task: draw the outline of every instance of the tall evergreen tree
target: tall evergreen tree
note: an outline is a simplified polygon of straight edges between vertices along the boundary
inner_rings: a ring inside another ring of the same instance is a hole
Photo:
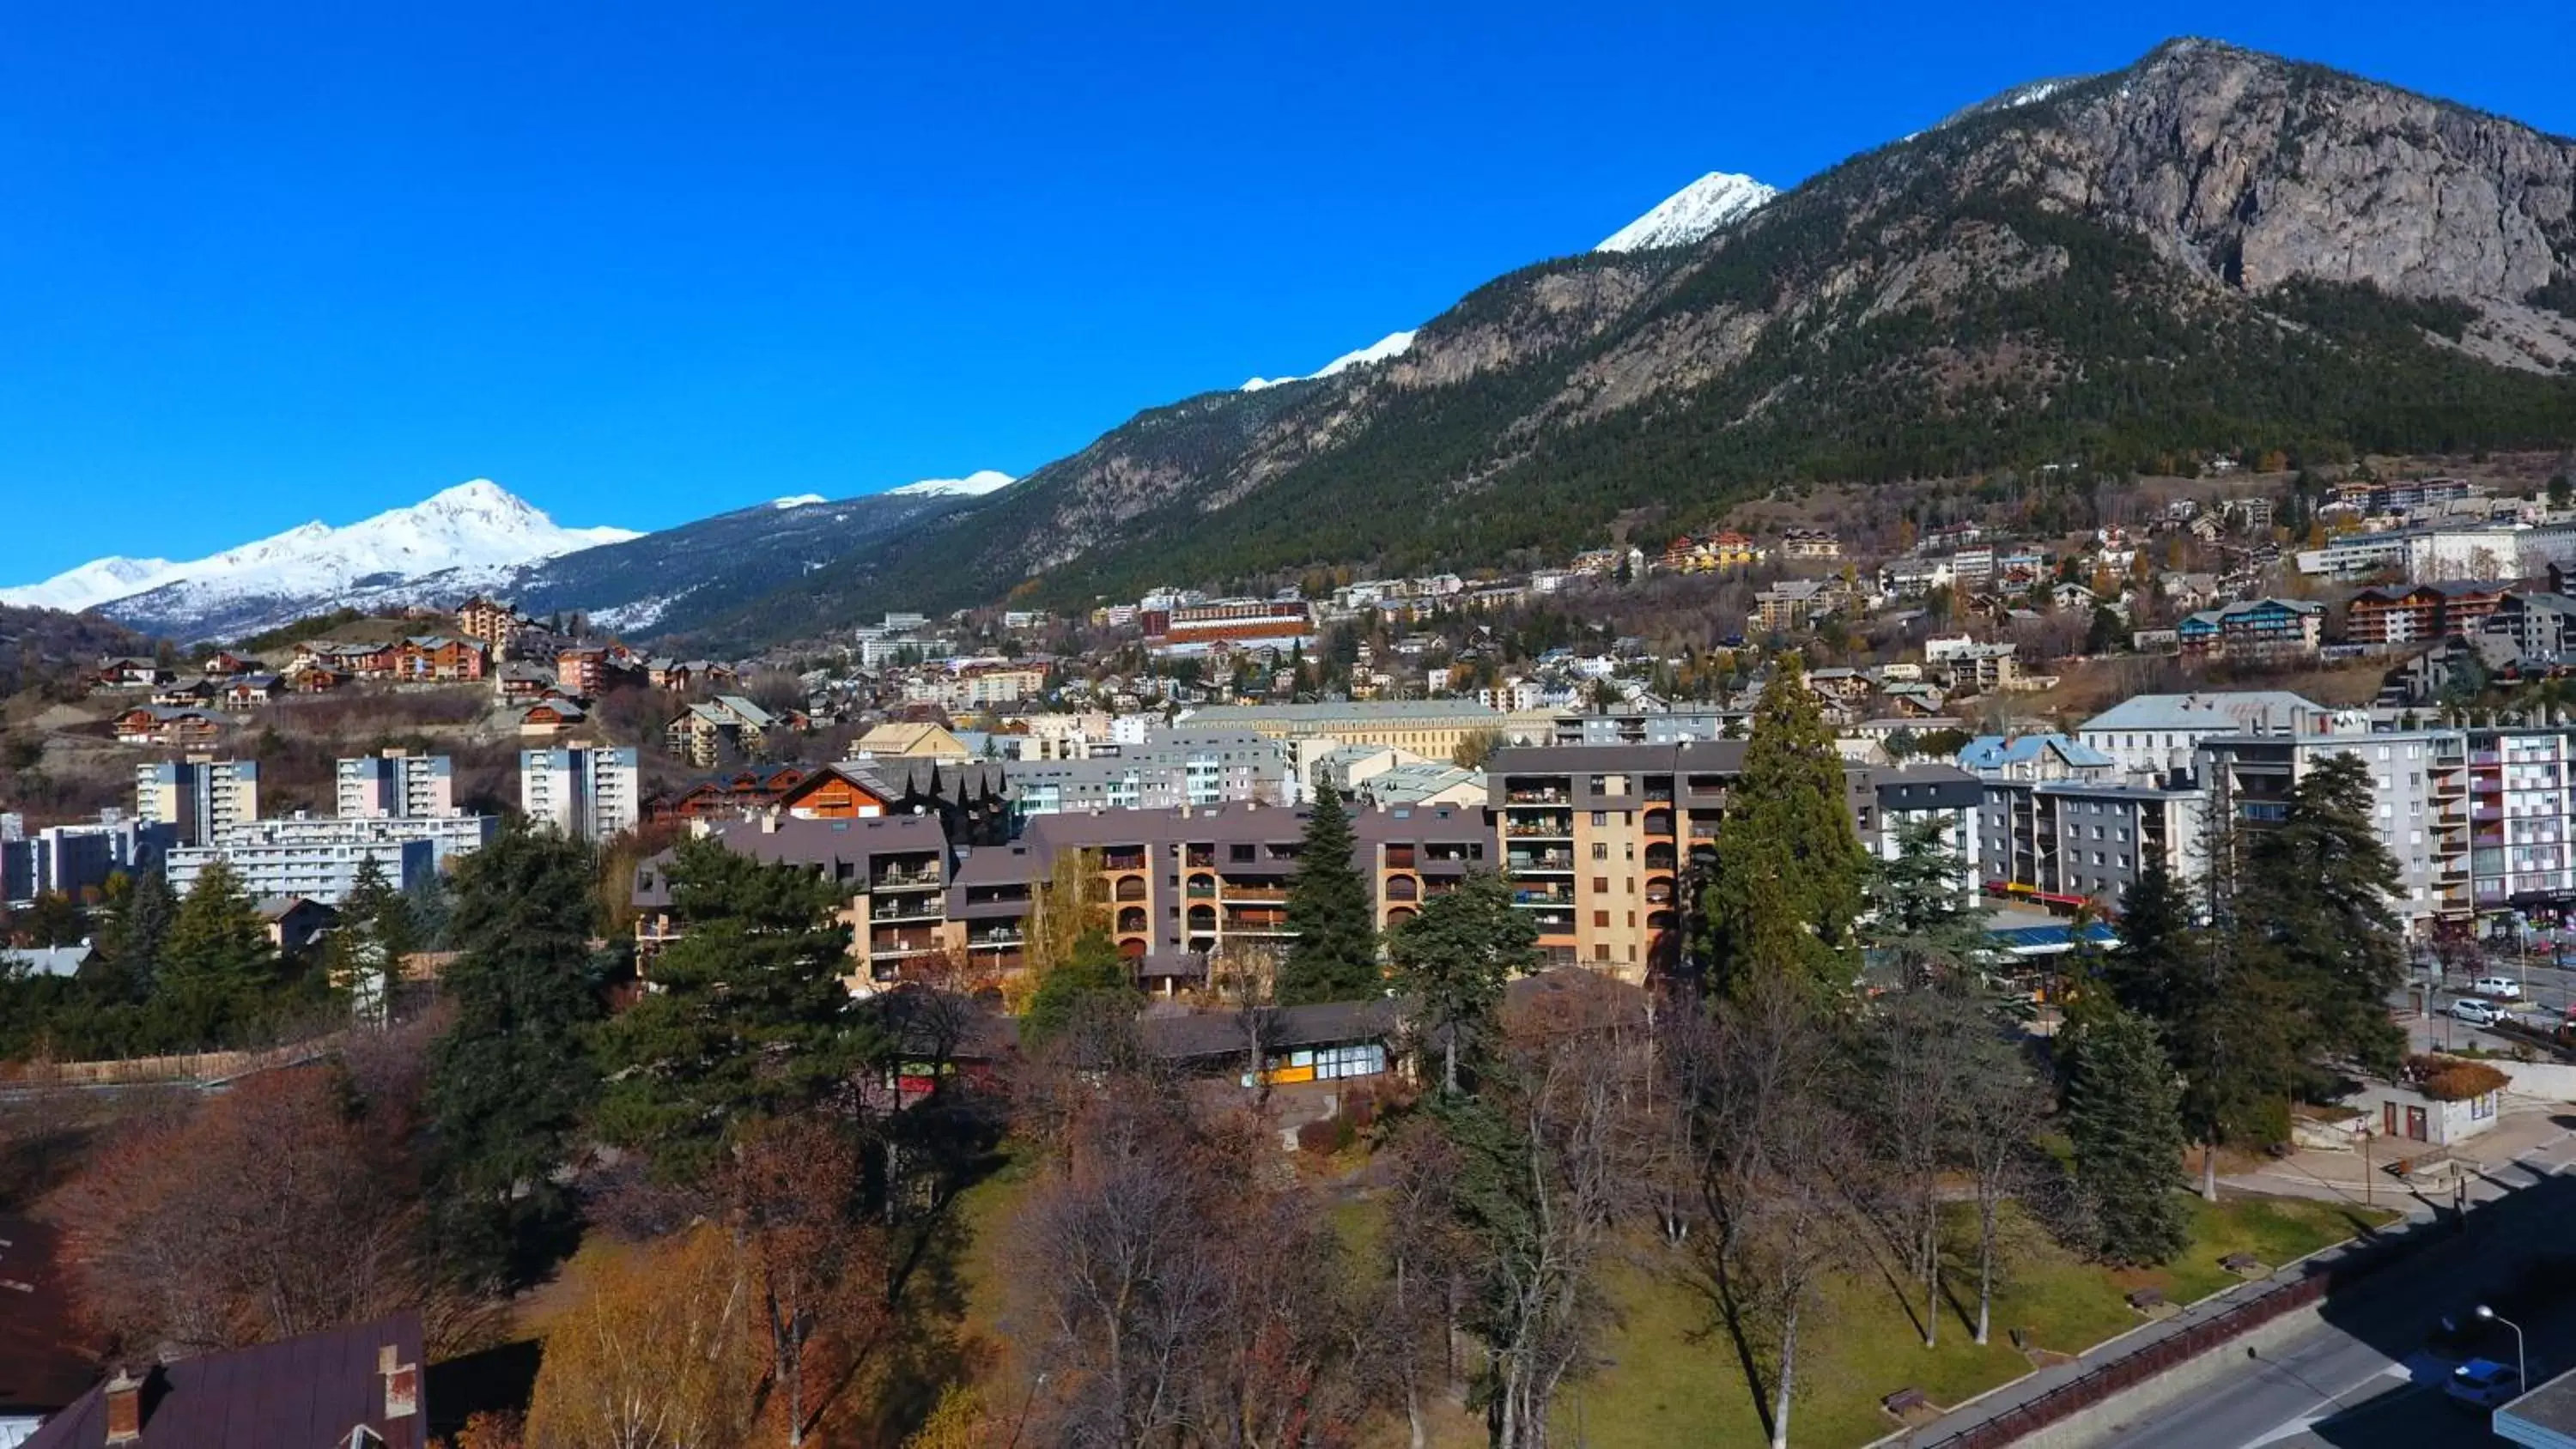
[[[1536,928],[1528,913],[1513,908],[1509,885],[1497,874],[1479,871],[1467,875],[1456,889],[1430,898],[1418,913],[1388,934],[1389,951],[1397,986],[1417,1004],[1423,1032],[1440,1054],[1442,1091],[1453,1096],[1461,1089],[1462,1073],[1496,1042],[1505,985],[1512,976],[1536,970],[1540,962]]]
[[[1282,1006],[1361,999],[1382,993],[1383,977],[1379,967],[1368,892],[1352,863],[1354,844],[1350,822],[1338,793],[1327,780],[1318,784],[1299,851],[1297,872],[1289,888],[1285,919],[1295,938],[1280,972],[1277,993]]]
[[[841,979],[849,967],[850,929],[835,918],[842,899],[832,883],[800,868],[759,862],[706,839],[680,844],[669,871],[673,909],[681,935],[650,962],[651,990],[601,1032],[599,1058],[606,1079],[597,1122],[611,1140],[649,1152],[656,1173],[675,1180],[694,1180],[711,1167],[737,1127],[754,1118],[788,1116],[840,1092],[878,1044]]]
[[[178,904],[162,871],[150,869],[130,878],[120,874],[111,879],[99,946],[116,984],[113,999],[139,1000],[148,993],[158,972]]]
[[[601,1010],[599,963],[590,945],[594,924],[593,855],[586,843],[519,824],[462,862],[456,875],[451,929],[458,954],[442,973],[442,993],[455,1012],[451,1026],[432,1044],[426,1102],[430,1131],[433,1210],[444,1256],[475,1278],[521,1280],[539,1269],[558,1231],[571,1221],[571,1203],[556,1178],[595,1086],[586,1036]]]
[[[159,987],[152,1005],[163,1039],[199,1044],[233,1040],[245,1034],[264,1012],[268,992],[276,983],[276,958],[260,921],[229,864],[218,857],[203,870],[180,903],[163,946]]]
[[[382,1022],[391,1009],[393,992],[405,956],[415,949],[409,904],[405,895],[392,889],[376,859],[363,859],[350,888],[341,899],[338,921],[326,950],[330,983],[348,994],[355,1010],[366,1019]]]
[[[2405,977],[2405,950],[2394,902],[2403,890],[2400,872],[2374,826],[2371,773],[2357,754],[2337,754],[2299,781],[2280,823],[2255,837],[2248,852],[2244,926],[2278,953],[2284,979],[2296,988],[2304,1031],[2300,1046],[2312,1054],[2351,1060],[2392,1075],[2404,1048],[2403,1033],[2389,1020],[2384,1001]]]
[[[2067,1128],[2074,1150],[2076,1177],[2094,1208],[2100,1255],[2108,1262],[2133,1265],[2161,1264],[2179,1252],[2187,1235],[2185,1208],[2175,1189],[2184,1142],[2172,1072],[2152,1024],[2135,1012],[2112,1008],[2088,1025],[2073,1046],[2074,1068],[2067,1095]]]
[[[1741,775],[1729,792],[1727,813],[1717,828],[1715,869],[1703,896],[1702,951],[1722,987],[1737,995],[1755,974],[1783,974],[1821,1001],[1848,994],[1855,973],[1854,926],[1862,908],[1865,861],[1848,812],[1841,760],[1795,652],[1779,654],[1755,711]]]
[[[2170,874],[2160,853],[2146,853],[2140,876],[2124,896],[2119,945],[2105,959],[2103,975],[2122,1006],[2151,1020],[2182,1084],[2178,1109],[2190,1139],[2203,1145],[2204,1192],[2214,1199],[2216,1147],[2228,1141],[2279,1140],[2287,1094],[2298,1065],[2293,1025],[2305,1009],[2265,932],[2195,923],[2189,894]]]

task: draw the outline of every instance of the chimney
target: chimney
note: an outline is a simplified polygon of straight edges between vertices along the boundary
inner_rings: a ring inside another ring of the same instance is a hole
[[[384,1381],[384,1419],[391,1421],[411,1417],[419,1412],[419,1365],[401,1363],[399,1346],[386,1343],[379,1350],[379,1372]]]
[[[105,1386],[106,1426],[104,1442],[108,1445],[132,1444],[140,1440],[141,1430],[143,1381],[121,1366]]]

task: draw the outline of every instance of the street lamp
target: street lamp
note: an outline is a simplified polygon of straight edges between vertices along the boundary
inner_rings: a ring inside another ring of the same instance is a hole
[[[2523,1330],[2519,1325],[2497,1313],[2491,1306],[2480,1304],[2474,1310],[2477,1318],[2502,1323],[2513,1330],[2517,1341],[2517,1374],[2518,1392],[2528,1392],[2527,1365]]]

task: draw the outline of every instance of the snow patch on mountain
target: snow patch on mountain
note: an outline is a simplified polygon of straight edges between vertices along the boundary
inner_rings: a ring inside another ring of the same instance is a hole
[[[1329,377],[1352,369],[1397,357],[1409,350],[1417,335],[1416,329],[1406,329],[1389,335],[1365,347],[1341,354],[1312,374],[1275,378],[1255,377],[1247,380],[1238,390],[1255,391],[1294,382]]]
[[[1596,245],[1595,252],[1621,253],[1693,244],[1760,208],[1778,195],[1777,189],[1742,174],[1711,172],[1685,187]]]
[[[779,498],[772,501],[770,507],[780,510],[789,510],[829,502],[826,498],[818,494],[809,493]]]
[[[973,472],[962,478],[946,479],[928,479],[886,490],[888,494],[898,496],[948,496],[969,497],[989,494],[1008,486],[1017,480],[1013,476],[996,470],[985,469]]]
[[[2095,78],[2091,75],[2078,74],[2046,78],[2018,85],[1987,99],[1959,109],[1936,123],[1933,129],[1940,129],[1970,117],[2021,108],[2038,104],[2061,92]],[[1903,139],[1912,140],[1912,134]]]

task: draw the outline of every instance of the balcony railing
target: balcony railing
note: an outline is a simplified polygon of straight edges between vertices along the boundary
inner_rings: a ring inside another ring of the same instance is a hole
[[[1507,868],[1514,872],[1558,872],[1571,873],[1575,867],[1574,857],[1570,853],[1562,854],[1512,854],[1507,859]]]
[[[1573,833],[1572,824],[1570,820],[1558,823],[1506,824],[1503,833],[1506,837],[1520,839],[1536,838],[1543,839],[1569,839]]]
[[[1001,948],[1014,947],[1025,943],[1025,933],[1017,929],[996,929],[987,931],[968,933],[967,942],[970,948]]]
[[[910,890],[940,887],[943,883],[940,872],[934,868],[925,868],[909,872],[892,870],[884,872],[873,880],[871,890]]]
[[[1552,788],[1510,790],[1506,792],[1506,804],[1512,806],[1570,805],[1572,796],[1569,790]]]
[[[869,914],[870,921],[933,920],[941,918],[943,911],[940,903],[936,898],[905,897],[872,902]]]
[[[1224,887],[1223,898],[1227,903],[1246,902],[1283,902],[1288,899],[1289,891],[1280,887],[1242,885],[1228,882]]]

